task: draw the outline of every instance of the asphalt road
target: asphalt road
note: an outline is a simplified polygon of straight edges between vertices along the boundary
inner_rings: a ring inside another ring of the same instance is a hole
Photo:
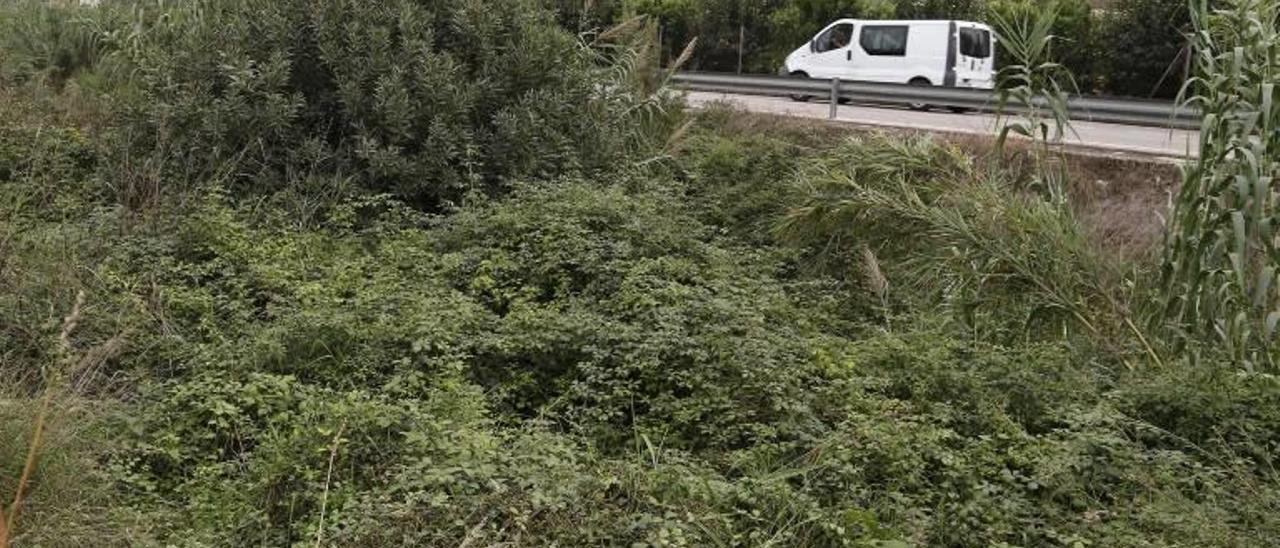
[[[1177,159],[1195,157],[1198,132],[1193,131],[1077,121],[1072,124],[1074,130],[1064,137],[1064,143],[1071,146],[1113,153],[1121,153]],[[962,134],[995,135],[998,120],[992,115],[977,113],[926,112],[890,107],[855,105],[839,105],[837,121],[856,124]],[[825,101],[797,102],[784,98],[704,92],[687,92],[687,100],[690,105],[696,107],[716,102],[727,102],[751,112],[766,113],[820,119],[828,119],[830,104]]]

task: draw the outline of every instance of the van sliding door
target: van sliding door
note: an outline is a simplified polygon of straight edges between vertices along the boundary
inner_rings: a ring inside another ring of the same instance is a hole
[[[856,79],[865,81],[906,83],[905,69],[904,64],[907,58],[908,42],[911,29],[906,25],[891,25],[867,23],[862,25],[854,49]]]

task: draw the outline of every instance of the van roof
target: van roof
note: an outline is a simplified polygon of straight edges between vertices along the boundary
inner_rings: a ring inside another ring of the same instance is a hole
[[[868,23],[883,24],[906,25],[947,25],[953,22],[960,24],[973,25],[985,29],[990,30],[989,26],[983,23],[977,22],[958,20],[875,20],[863,19],[841,18],[832,23]]]

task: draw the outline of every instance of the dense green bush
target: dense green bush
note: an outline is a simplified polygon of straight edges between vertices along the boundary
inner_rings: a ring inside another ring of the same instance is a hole
[[[710,228],[685,215],[673,196],[657,194],[628,195],[586,184],[524,189],[520,198],[494,208],[455,215],[441,241],[457,265],[450,274],[455,284],[500,316],[492,337],[479,337],[471,351],[480,383],[491,387],[511,409],[529,417],[540,415],[589,429],[605,427],[603,439],[632,429],[663,436],[672,447],[730,447],[800,434],[815,427],[805,413],[807,396],[801,386],[818,382],[809,371],[809,353],[820,340],[813,323],[776,288],[769,254],[715,240]]]
[[[230,2],[192,2],[172,6],[123,48],[137,92],[122,105],[130,154],[118,160],[122,170],[144,180],[131,202],[147,201],[165,192],[163,179],[229,179],[236,188],[277,189],[296,184],[324,191],[352,179],[365,189],[388,193],[434,208],[472,192],[495,193],[510,179],[597,172],[644,144],[645,128],[664,116],[661,102],[630,85],[632,64],[615,67],[556,26],[549,15],[529,2],[364,3],[238,0]]]
[[[1153,96],[1170,98],[1175,96],[1183,84],[1185,56],[1182,51],[1187,45],[1186,34],[1191,31],[1188,3],[1181,0],[1120,0],[1102,17],[1096,62],[1103,67],[1099,72],[1103,79],[1102,88],[1117,94],[1142,97]]]

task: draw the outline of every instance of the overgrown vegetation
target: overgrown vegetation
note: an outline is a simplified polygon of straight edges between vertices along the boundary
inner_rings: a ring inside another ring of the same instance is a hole
[[[862,133],[713,109],[689,114],[661,86],[651,19],[575,34],[533,2],[339,2],[224,0],[180,3],[118,2],[90,8],[0,2],[0,22],[27,34],[0,33],[0,374],[0,521],[0,546],[308,545],[313,546],[1265,546],[1280,535],[1280,483],[1273,460],[1280,445],[1280,392],[1256,337],[1242,354],[1159,306],[1169,295],[1201,296],[1160,280],[1159,253],[1116,252],[1079,214],[1097,182],[1063,170],[1061,201],[1034,191],[1041,165],[1018,163],[1014,149],[985,155],[929,137]],[[1223,74],[1218,46],[1203,49],[1201,99],[1226,113],[1205,142],[1240,151],[1257,110],[1223,100],[1270,83],[1264,70],[1243,81]],[[1184,220],[1223,181],[1248,171],[1239,153],[1212,156],[1188,172],[1172,235],[1193,233]],[[1271,4],[1242,0],[1238,12],[1203,14],[1203,39],[1226,44],[1274,33],[1274,18],[1257,20],[1249,32],[1232,17]]]

